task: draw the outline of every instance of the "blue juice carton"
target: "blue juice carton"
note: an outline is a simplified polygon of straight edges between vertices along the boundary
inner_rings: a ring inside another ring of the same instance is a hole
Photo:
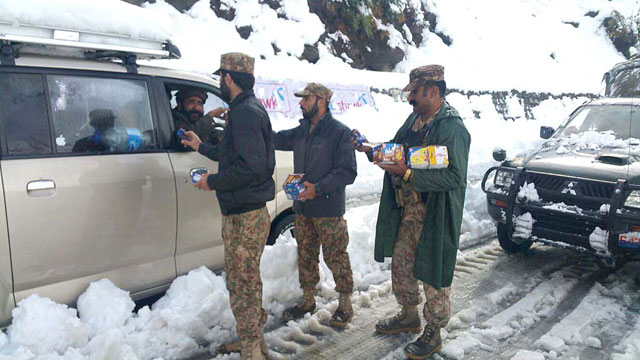
[[[367,140],[357,129],[353,129],[351,133],[351,138],[359,145],[357,146],[362,146]]]
[[[208,173],[207,169],[196,169],[198,170],[193,170],[191,173],[191,182],[194,184],[201,180],[204,174]]]
[[[185,134],[185,130],[183,128],[179,128],[176,133],[179,138],[183,140],[187,140],[187,138]]]
[[[303,181],[304,174],[297,173],[295,174],[290,174],[285,181],[283,185],[284,190],[288,199],[291,200],[299,200],[299,194],[305,190],[305,188],[302,184],[302,179]]]

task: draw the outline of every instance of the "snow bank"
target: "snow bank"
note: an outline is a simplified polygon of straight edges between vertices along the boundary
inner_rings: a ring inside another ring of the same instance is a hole
[[[161,11],[151,11],[117,0],[86,1],[82,0],[57,0],[53,2],[49,0],[40,0],[18,1],[2,0],[0,4],[0,23],[6,23],[16,25],[31,25],[49,28],[58,28],[91,32],[117,34],[135,39],[137,38],[164,41],[171,39],[174,33],[173,22],[170,16]]]

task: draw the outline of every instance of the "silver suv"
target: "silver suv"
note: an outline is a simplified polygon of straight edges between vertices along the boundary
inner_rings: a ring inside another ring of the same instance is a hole
[[[0,197],[0,274],[0,325],[11,321],[11,311],[20,300],[35,293],[61,303],[73,304],[90,282],[106,277],[121,288],[130,291],[134,300],[161,292],[178,276],[203,265],[215,270],[223,268],[223,243],[221,237],[221,213],[214,193],[203,193],[193,188],[190,175],[194,169],[205,168],[210,172],[217,172],[217,163],[175,144],[172,111],[176,92],[189,86],[207,91],[208,98],[204,106],[205,113],[222,104],[218,82],[210,77],[138,64],[135,59],[144,57],[144,50],[86,44],[65,33],[62,40],[42,41],[33,36],[11,37],[0,31],[1,63],[0,68],[0,177],[2,184]],[[293,224],[291,203],[280,191],[268,206],[273,223],[269,243]],[[277,153],[276,182],[280,184],[292,170],[291,154]],[[51,56],[50,52],[62,53],[66,56]],[[95,143],[105,144],[99,147],[86,146]],[[104,60],[116,57],[122,61]]]

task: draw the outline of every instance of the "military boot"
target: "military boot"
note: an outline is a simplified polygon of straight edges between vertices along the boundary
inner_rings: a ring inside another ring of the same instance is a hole
[[[241,359],[246,360],[266,360],[261,350],[261,340],[256,340],[254,341],[243,341],[242,344],[241,355]]]
[[[215,357],[226,354],[237,353],[241,353],[242,345],[240,340],[236,340],[231,342],[223,344],[216,349],[214,356]],[[260,347],[263,357],[267,360],[269,360],[269,350],[263,334],[260,340]]]
[[[333,327],[340,328],[344,328],[351,320],[353,316],[353,310],[351,300],[351,294],[339,294],[339,303],[338,307],[332,316],[329,323]]]
[[[269,349],[266,342],[264,338],[264,334],[262,334],[260,342],[260,346],[261,352],[265,360],[269,360]]]
[[[216,357],[223,354],[240,353],[242,348],[242,346],[240,340],[236,340],[231,342],[223,344],[217,348],[214,354],[215,358]]]
[[[442,347],[440,332],[440,328],[434,327],[426,326],[422,335],[415,341],[407,345],[404,349],[405,355],[410,359],[425,359],[439,351]]]
[[[298,304],[291,308],[285,310],[282,315],[283,320],[287,321],[301,319],[305,314],[314,312],[316,308],[315,299],[315,289],[312,290],[304,290],[302,298]]]
[[[393,317],[381,320],[376,323],[376,332],[383,334],[394,334],[404,332],[418,333],[422,330],[420,318],[418,314],[418,310],[416,305],[406,306],[403,305],[401,312],[394,316]]]

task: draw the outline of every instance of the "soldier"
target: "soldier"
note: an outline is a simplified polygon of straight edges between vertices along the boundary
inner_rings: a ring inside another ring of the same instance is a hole
[[[220,143],[223,127],[214,122],[214,117],[220,117],[227,109],[223,107],[219,107],[204,114],[204,104],[208,98],[207,94],[204,90],[193,87],[188,87],[177,91],[176,96],[177,105],[172,111],[176,131],[181,128],[187,131],[193,131],[206,142],[214,145]],[[174,131],[174,139],[175,143],[179,144],[181,140]]]
[[[470,136],[457,112],[444,98],[446,86],[443,67],[439,65],[429,65],[413,69],[410,74],[410,83],[403,89],[410,92],[408,99],[413,108],[413,112],[398,131],[391,142],[403,144],[406,148],[414,146],[441,145],[448,148],[449,164],[446,169],[408,169],[405,163],[397,161],[390,165],[378,164],[386,171],[377,220],[375,246],[375,259],[381,263],[385,257],[392,257],[392,290],[402,309],[396,316],[379,321],[375,328],[379,333],[392,334],[403,332],[419,333],[422,328],[417,306],[421,302],[417,280],[422,280],[426,298],[423,313],[427,323],[421,336],[414,342],[407,345],[404,350],[410,359],[425,359],[441,349],[440,329],[448,323],[450,316],[450,290],[456,259],[466,188],[466,181]],[[371,161],[371,146],[359,146],[357,150],[366,152]]]
[[[222,235],[225,247],[226,286],[229,292],[231,308],[237,323],[239,341],[222,346],[219,352],[241,351],[242,359],[268,359],[268,349],[264,340],[263,328],[268,317],[262,307],[262,284],[260,274],[260,261],[270,229],[270,218],[265,204],[274,198],[275,184],[272,178],[275,165],[275,157],[270,120],[266,111],[254,94],[254,58],[241,53],[228,53],[221,56],[221,65],[219,71],[222,97],[230,106],[228,121],[221,144],[214,146],[203,143],[193,131],[186,132],[187,140],[181,141],[207,157],[219,163],[218,174],[206,174],[194,186],[205,191],[215,190],[223,216],[222,225]]]
[[[296,238],[298,249],[298,259],[299,281],[303,291],[303,297],[297,305],[284,311],[283,319],[287,321],[300,318],[315,310],[315,293],[319,278],[319,254],[321,245],[325,261],[333,273],[339,298],[338,307],[330,321],[331,326],[343,328],[350,322],[353,315],[351,300],[353,289],[352,273],[349,256],[346,250],[349,242],[347,224],[343,216],[345,212],[345,189],[347,185],[352,184],[357,174],[357,169],[354,150],[349,141],[351,130],[331,116],[329,105],[333,92],[322,84],[310,82],[302,91],[294,95],[301,98],[300,105],[303,115],[299,127],[274,133],[274,141],[276,150],[294,151],[294,173],[304,173],[303,185],[305,189],[294,203]]]

